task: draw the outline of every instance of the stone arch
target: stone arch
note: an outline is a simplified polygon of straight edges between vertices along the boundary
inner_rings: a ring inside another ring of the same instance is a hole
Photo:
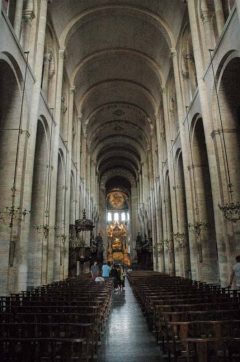
[[[15,265],[16,257],[15,252],[18,248],[14,246],[19,240],[20,225],[18,221],[11,220],[9,213],[6,208],[21,208],[22,200],[22,196],[21,192],[22,188],[22,178],[20,177],[23,165],[22,161],[23,159],[24,146],[19,128],[25,129],[27,118],[27,106],[23,92],[23,88],[22,75],[18,65],[14,58],[8,53],[1,53],[0,56],[0,178],[0,190],[1,194],[0,207],[2,218],[0,230],[0,243],[1,255],[0,262],[1,266],[0,281],[3,293],[7,292],[8,287],[14,290],[14,279],[8,280],[8,274],[9,264],[12,268],[10,273],[13,278],[15,271]],[[10,248],[10,239],[11,243],[12,248]]]
[[[94,61],[96,62],[99,58],[102,59],[100,58],[107,55],[105,54],[125,54],[138,56],[140,59],[144,59],[147,67],[149,67],[155,72],[160,84],[164,83],[165,78],[161,69],[156,61],[144,53],[134,49],[114,48],[115,49],[110,49],[97,51],[84,58],[76,67],[71,77],[71,84],[74,84],[78,73],[81,69],[83,67],[89,62]]]
[[[57,184],[56,197],[55,222],[55,232],[54,255],[53,278],[55,281],[63,279],[63,270],[64,272],[63,264],[64,266],[63,257],[63,241],[65,230],[66,225],[65,215],[66,210],[65,209],[66,187],[65,170],[66,164],[65,166],[65,161],[62,149],[59,149],[58,156]]]
[[[104,6],[97,6],[93,8],[83,12],[75,17],[69,22],[62,32],[60,36],[59,41],[61,48],[64,48],[69,37],[77,28],[82,21],[85,21],[86,18],[92,15],[96,15],[96,13],[106,12],[107,10],[120,9],[129,10],[129,12],[135,11],[136,15],[143,16],[148,18],[150,22],[154,22],[159,29],[161,33],[164,37],[169,47],[170,48],[174,47],[175,43],[175,38],[169,27],[163,19],[159,16],[155,14],[150,11],[137,7],[126,5],[106,5]]]
[[[240,166],[239,158],[240,142],[240,82],[240,52],[236,51],[231,51],[224,56],[216,72],[217,94],[214,89],[212,100],[213,108],[212,112],[215,128],[214,136],[219,146],[219,153],[217,159],[218,172],[220,181],[221,193],[221,199],[220,204],[225,204],[231,202],[238,202],[240,190],[240,174],[239,170]],[[227,255],[228,262],[232,264],[236,255],[240,253],[240,246],[237,237],[233,236],[240,230],[238,223],[234,224],[229,224],[228,232],[229,244],[227,248]],[[232,185],[230,190],[228,184]]]
[[[195,231],[194,235],[196,242],[195,255],[192,255],[191,263],[198,263],[199,274],[198,279],[211,283],[219,283],[219,274],[218,255],[216,235],[212,190],[209,167],[207,150],[205,137],[202,118],[199,114],[193,121],[192,125],[191,136],[193,162],[192,169],[193,190],[195,202],[195,216],[194,225],[198,226],[199,236]]]
[[[213,103],[213,117],[215,128],[221,131],[215,132],[214,137],[218,135],[221,142],[220,146],[222,155],[222,162],[218,164],[219,172],[222,178],[223,198],[222,202],[224,203],[229,202],[230,195],[226,191],[229,181],[228,172],[233,186],[233,199],[238,199],[240,188],[239,166],[238,154],[240,146],[239,127],[240,129],[240,99],[239,95],[240,85],[240,78],[238,74],[240,67],[240,52],[234,51],[230,51],[222,59],[216,73],[217,93],[213,89],[212,105]],[[222,135],[222,127],[224,131]]]
[[[46,282],[47,266],[46,268],[47,263],[46,259],[47,255],[47,237],[48,239],[47,231],[49,224],[49,166],[49,146],[48,142],[49,138],[49,132],[46,120],[40,116],[37,126],[36,141],[34,161],[31,206],[30,231],[30,235],[28,247],[28,286],[36,286]]]
[[[119,168],[114,168],[114,169],[107,171],[102,175],[100,183],[100,187],[105,187],[106,182],[111,178],[112,178],[115,176],[120,176],[125,178],[130,182],[131,186],[132,187],[136,186],[136,181],[133,175],[130,171]]]

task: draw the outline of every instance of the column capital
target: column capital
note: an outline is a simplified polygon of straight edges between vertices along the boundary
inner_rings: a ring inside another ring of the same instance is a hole
[[[22,16],[23,21],[25,21],[27,23],[32,21],[35,17],[35,15],[33,9],[28,8],[24,10],[23,9]]]
[[[162,94],[166,94],[166,87],[162,86],[161,89]]]
[[[82,128],[83,132],[83,137],[86,142],[87,134],[87,130],[85,125],[84,124]]]
[[[76,89],[76,87],[75,86],[71,86],[70,88],[70,92],[74,94]]]
[[[59,55],[60,59],[64,59],[65,52],[65,48],[60,48],[59,51]]]
[[[48,51],[48,52],[44,54],[44,61],[49,62],[52,60],[53,56],[51,51]]]
[[[81,122],[83,115],[81,112],[79,112],[77,118],[79,122]]]
[[[177,52],[175,48],[170,48],[170,53],[172,58],[173,57],[177,55]]]

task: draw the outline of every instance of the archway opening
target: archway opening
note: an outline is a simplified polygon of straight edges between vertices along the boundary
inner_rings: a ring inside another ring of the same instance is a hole
[[[199,279],[211,283],[219,283],[219,275],[218,256],[215,225],[212,192],[206,144],[202,119],[200,118],[196,120],[194,129],[193,138],[193,184],[195,200],[195,225],[198,225],[199,236],[195,233],[197,248],[197,257],[199,264]],[[192,258],[192,263],[194,262],[194,258]]]
[[[35,151],[33,176],[32,195],[30,226],[30,238],[28,248],[28,286],[31,287],[46,282],[47,268],[47,263],[46,259],[47,255],[48,232],[47,228],[48,224],[48,217],[49,213],[48,206],[48,153],[47,132],[42,121],[39,120],[37,128],[36,144]]]

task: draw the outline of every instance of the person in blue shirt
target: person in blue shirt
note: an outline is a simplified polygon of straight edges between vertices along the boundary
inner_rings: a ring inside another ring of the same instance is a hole
[[[110,270],[111,272],[111,267],[109,261],[107,264],[105,261],[102,267],[102,277],[105,279],[109,278]]]

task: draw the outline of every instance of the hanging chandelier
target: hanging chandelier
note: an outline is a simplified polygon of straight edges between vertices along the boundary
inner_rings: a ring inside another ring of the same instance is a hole
[[[0,219],[2,223],[6,225],[8,224],[11,229],[13,226],[13,222],[16,221],[21,222],[25,220],[25,216],[31,212],[29,211],[20,207],[15,207],[13,204],[12,206],[8,206],[4,208],[4,209],[0,211]]]

